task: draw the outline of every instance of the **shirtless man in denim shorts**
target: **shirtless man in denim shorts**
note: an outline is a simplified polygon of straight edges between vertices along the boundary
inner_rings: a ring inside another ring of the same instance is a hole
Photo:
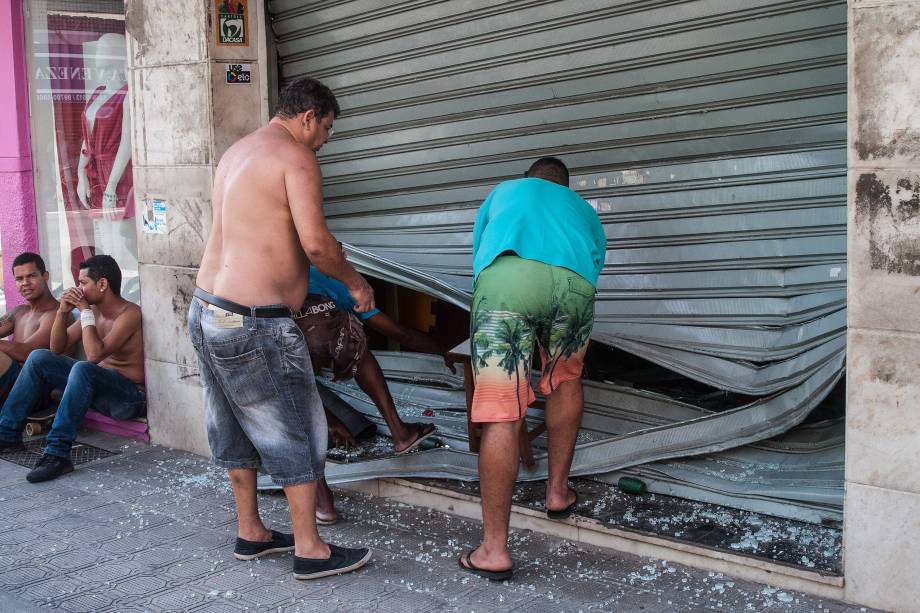
[[[373,290],[344,258],[338,242],[328,231],[323,214],[321,174],[315,153],[328,141],[339,108],[333,92],[314,79],[304,78],[292,82],[281,91],[277,112],[268,125],[239,140],[224,154],[217,168],[212,196],[213,221],[189,315],[189,333],[198,355],[205,398],[208,437],[215,463],[229,470],[237,511],[239,528],[235,556],[246,561],[268,553],[294,550],[294,578],[310,579],[352,571],[368,563],[370,550],[338,547],[321,541],[315,522],[317,482],[323,477],[327,439],[323,408],[317,392],[306,340],[292,317],[307,295],[310,262],[324,273],[345,283],[360,313],[374,308]],[[259,516],[256,498],[256,469],[261,468],[284,489],[290,508],[294,535],[267,529]]]

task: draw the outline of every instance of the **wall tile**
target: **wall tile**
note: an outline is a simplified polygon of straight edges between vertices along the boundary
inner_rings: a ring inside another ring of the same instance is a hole
[[[920,319],[914,310],[904,306],[917,303],[920,298],[920,173],[904,171],[853,171],[850,176],[849,197],[848,298],[848,317],[850,327],[859,327],[920,332]]]
[[[920,428],[915,426],[920,416],[916,399],[920,397],[920,335],[908,335],[856,329],[850,330],[848,342],[846,445],[846,477],[848,481],[920,494]]]
[[[187,166],[183,167],[140,167],[135,169],[135,195],[137,199],[138,221],[138,246],[139,260],[144,263],[184,267],[199,267],[211,225],[212,217],[211,199],[212,171],[211,166]],[[167,234],[153,234],[144,232],[142,218],[145,198],[151,197],[164,198],[167,208]]]
[[[140,265],[141,282],[141,303],[145,336],[145,354],[147,359],[176,364],[197,369],[197,357],[189,339],[187,328],[187,315],[195,284],[197,270],[193,269],[145,264]]]
[[[902,2],[863,8],[858,6],[852,10],[850,31],[851,49],[850,119],[851,123],[850,140],[852,160],[862,162],[873,162],[884,160],[903,162],[920,160],[920,106],[916,102],[920,97],[920,79],[917,75],[917,50],[920,45],[920,3]]]
[[[920,533],[920,495],[876,488],[848,482],[845,503],[844,548],[846,554],[845,567],[845,580],[846,600],[889,611],[908,613],[916,611],[920,596],[920,549],[916,545],[916,535]]]
[[[161,444],[206,456],[210,455],[205,427],[203,394],[196,368],[190,369],[175,364],[148,359],[145,364],[147,380],[148,400],[148,418],[152,443]]]
[[[200,1],[171,0],[152,2],[148,0],[128,0],[125,4],[125,27],[129,35],[129,66],[136,67],[195,62],[205,60],[207,51],[206,26],[206,4]]]
[[[227,84],[227,62],[212,64],[212,88],[215,160],[219,160],[222,155],[234,142],[263,125],[261,109],[263,104],[261,92],[261,72],[258,63],[246,64],[250,69],[251,82],[247,84]]]
[[[134,118],[132,122],[135,164],[143,166],[209,165],[211,158],[211,108],[210,88],[201,85],[210,81],[210,64],[206,62],[201,63],[136,69],[131,72],[131,81]]]

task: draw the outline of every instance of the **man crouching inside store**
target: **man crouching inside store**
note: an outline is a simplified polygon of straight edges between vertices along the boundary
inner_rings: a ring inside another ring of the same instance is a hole
[[[79,286],[64,292],[51,329],[50,350],[41,349],[31,352],[0,412],[0,452],[23,450],[22,430],[28,416],[43,394],[53,389],[64,389],[52,427],[47,437],[43,455],[26,479],[33,483],[51,480],[74,470],[70,457],[70,450],[87,411],[91,408],[115,419],[131,419],[144,414],[146,403],[141,308],[120,296],[122,272],[115,260],[107,255],[96,255],[80,263]],[[87,360],[78,361],[60,354],[68,353],[81,339]],[[80,320],[70,324],[70,312],[79,308]]]

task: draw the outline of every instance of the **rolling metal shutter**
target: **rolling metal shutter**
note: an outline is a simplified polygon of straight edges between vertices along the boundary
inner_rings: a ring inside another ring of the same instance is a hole
[[[330,226],[340,239],[356,247],[352,257],[368,271],[464,304],[470,288],[471,229],[477,206],[498,181],[519,176],[536,157],[558,155],[572,168],[572,187],[597,208],[609,236],[607,262],[601,279],[594,337],[721,388],[762,396],[796,385],[831,362],[840,363],[845,344],[846,224],[846,3],[834,0],[636,1],[559,0],[352,2],[270,1],[283,81],[306,74],[321,79],[335,91],[343,109],[334,138],[321,153]]]
[[[846,3],[841,1],[510,0],[411,0],[403,2],[270,0],[282,81],[309,74],[333,88],[343,108],[334,137],[321,153],[329,227],[350,246],[350,259],[365,271],[467,307],[471,280],[471,231],[478,205],[497,182],[518,176],[540,155],[558,155],[572,168],[572,187],[597,208],[609,239],[606,264],[600,281],[594,337],[713,386],[765,398],[738,409],[736,416],[714,414],[687,422],[686,406],[671,402],[660,425],[622,425],[618,415],[630,406],[615,389],[598,384],[604,399],[597,408],[613,421],[582,425],[593,440],[576,448],[574,472],[583,474],[729,448],[771,436],[800,422],[842,375],[846,340]],[[843,473],[842,441],[832,439],[816,476],[801,475],[794,496],[782,479],[751,494],[707,478],[693,479],[685,474],[712,472],[705,465],[660,462],[635,469],[659,491],[671,493],[676,482],[702,499],[724,489],[728,501],[804,519],[839,517],[843,482],[823,475]],[[409,458],[350,468],[336,478],[347,481],[369,471],[376,476],[438,474],[436,456],[428,455],[417,468]],[[475,478],[475,458],[464,455],[462,426],[452,435],[447,408],[439,426],[454,448],[441,451],[447,475]],[[375,415],[358,391],[342,388],[355,407]],[[754,457],[764,454],[750,446],[737,453]],[[764,507],[770,495],[781,503]]]

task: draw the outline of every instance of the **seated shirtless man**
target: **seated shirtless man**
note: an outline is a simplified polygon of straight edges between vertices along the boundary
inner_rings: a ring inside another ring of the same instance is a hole
[[[144,359],[140,307],[120,297],[121,272],[114,259],[107,255],[96,255],[80,263],[79,286],[64,292],[51,328],[50,350],[40,349],[30,354],[0,413],[0,451],[22,450],[23,446],[21,436],[23,426],[32,408],[48,389],[64,389],[42,458],[25,479],[33,483],[50,480],[73,471],[70,450],[87,411],[91,408],[116,419],[131,419],[145,414]],[[60,354],[70,351],[81,339],[87,360],[78,361]],[[70,324],[70,312],[76,307],[80,312],[80,320]]]
[[[48,274],[43,259],[37,253],[25,252],[14,258],[12,270],[18,291],[28,304],[17,307],[0,318],[0,360],[0,399],[4,399],[10,390],[28,356],[35,350],[49,347],[52,323],[59,304],[52,295],[48,286]],[[11,334],[15,340],[6,340]]]

